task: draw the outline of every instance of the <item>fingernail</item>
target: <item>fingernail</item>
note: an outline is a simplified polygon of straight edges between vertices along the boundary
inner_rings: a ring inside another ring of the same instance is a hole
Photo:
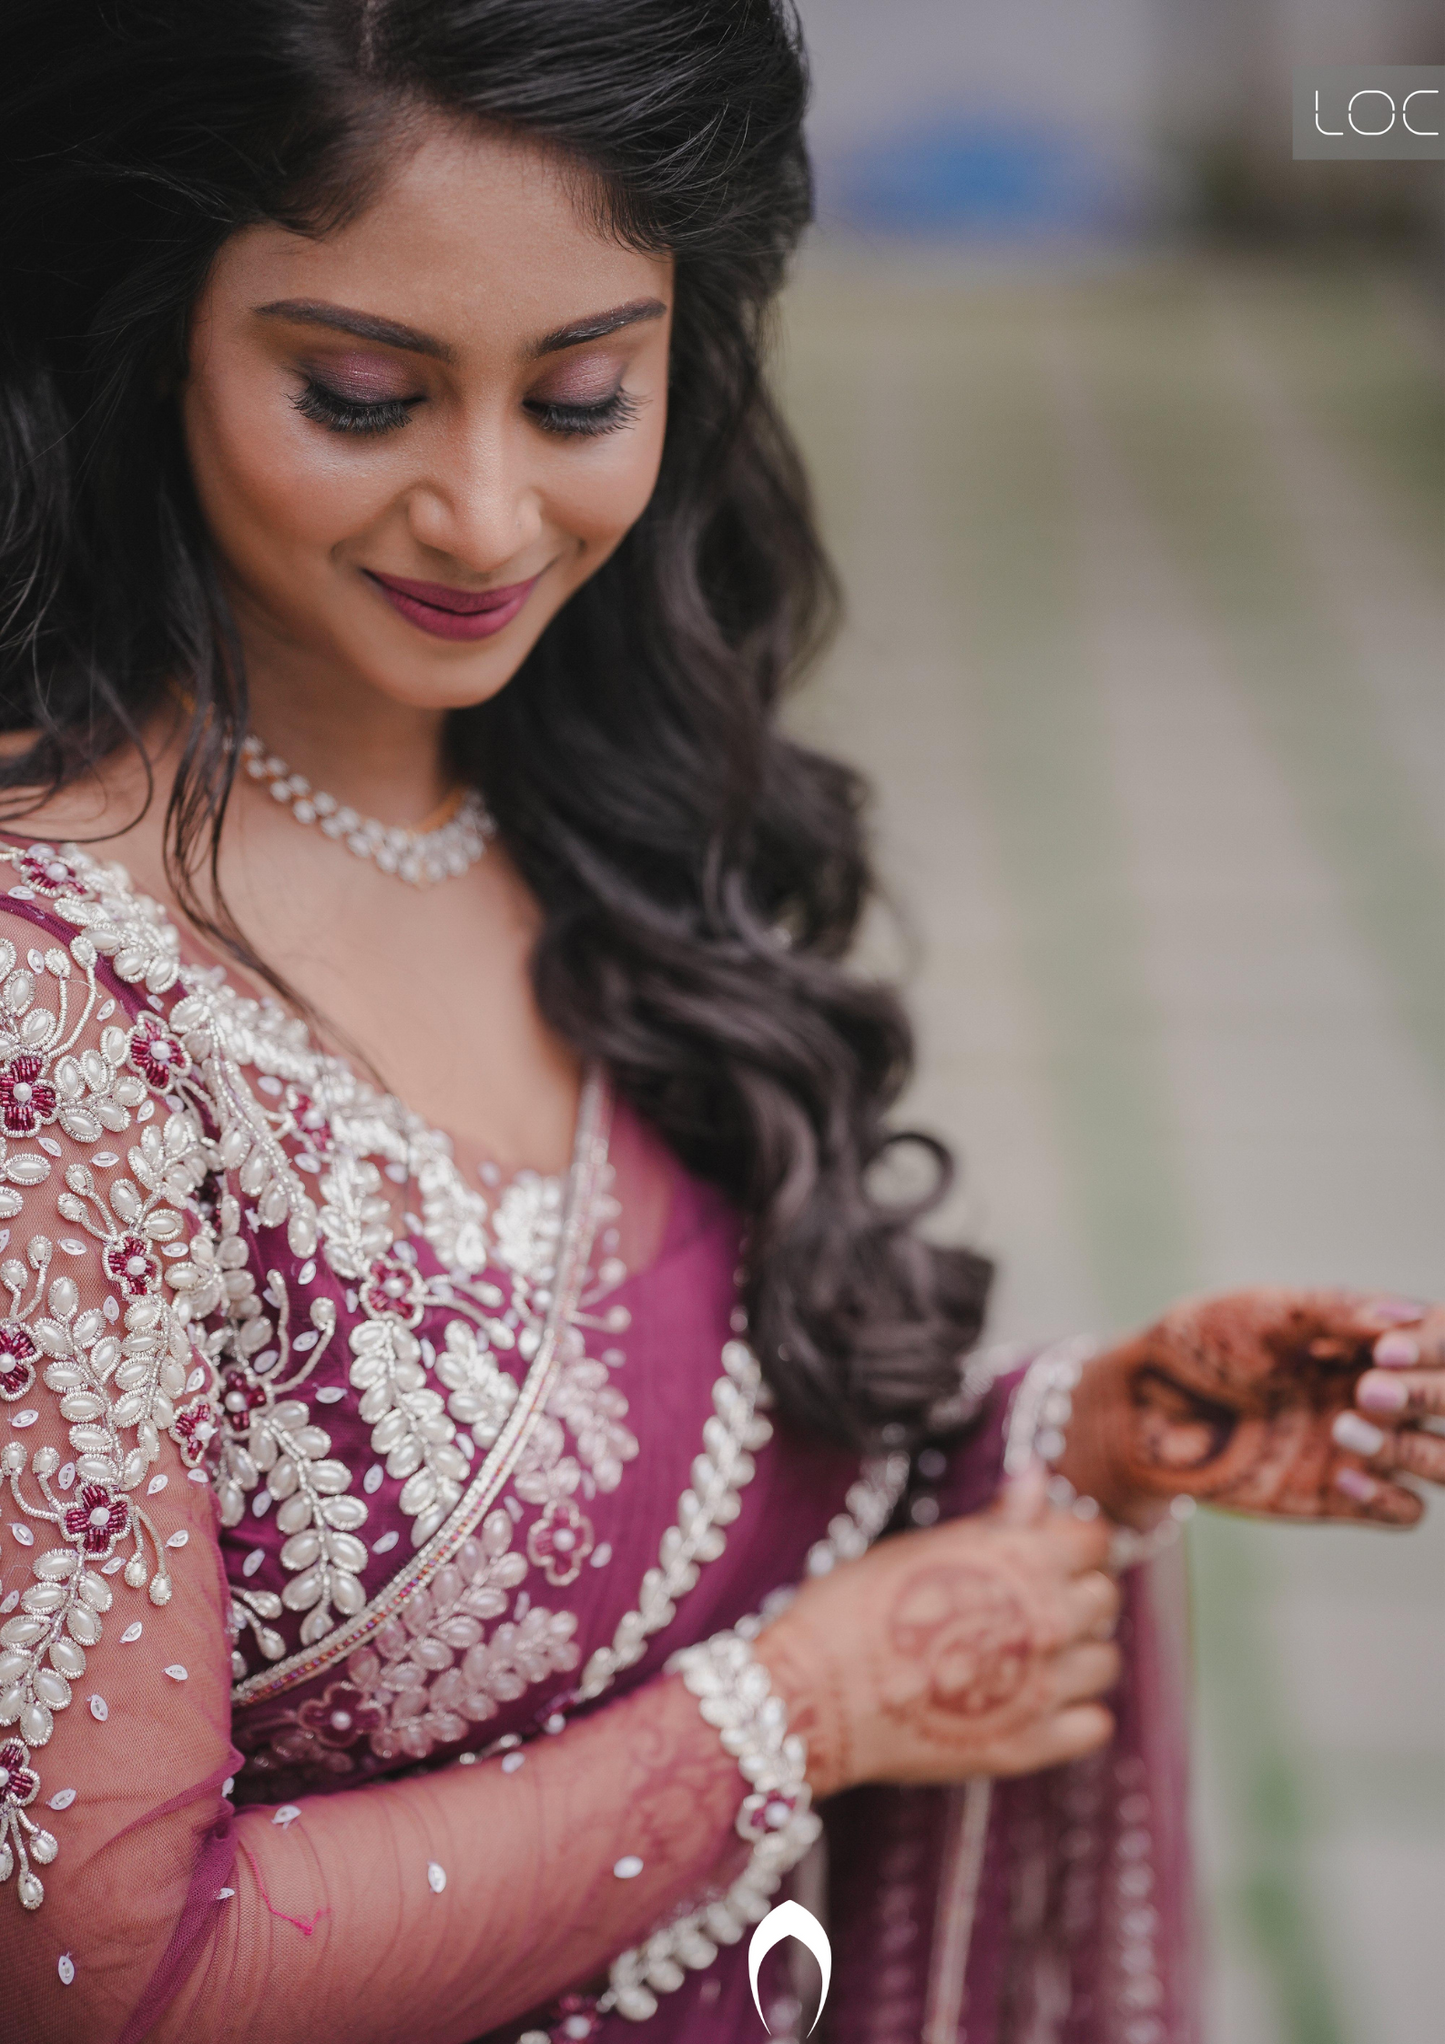
[[[1335,1473],[1334,1479],[1335,1487],[1358,1503],[1369,1503],[1377,1496],[1380,1487],[1374,1480],[1363,1472],[1346,1466]]]
[[[1363,1317],[1374,1324],[1384,1326],[1414,1323],[1424,1316],[1424,1306],[1419,1302],[1392,1296],[1371,1300],[1363,1309]]]
[[[1367,1457],[1377,1454],[1385,1444],[1386,1434],[1355,1412],[1343,1411],[1333,1420],[1332,1435],[1336,1444],[1347,1451]],[[1392,1384],[1391,1389],[1401,1388]]]
[[[1383,1413],[1400,1413],[1408,1403],[1408,1389],[1400,1380],[1370,1372],[1360,1379],[1356,1393],[1357,1403],[1368,1410]]]
[[[1373,1359],[1376,1365],[1387,1368],[1410,1368],[1418,1363],[1420,1354],[1418,1341],[1412,1336],[1396,1331],[1383,1336],[1374,1344]]]

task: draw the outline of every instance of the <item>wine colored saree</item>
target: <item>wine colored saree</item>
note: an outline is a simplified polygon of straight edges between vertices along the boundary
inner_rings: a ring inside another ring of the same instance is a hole
[[[719,1916],[693,1964],[655,1967],[645,2020],[594,2008],[609,1959],[668,1915],[724,1892],[736,1855],[737,1772],[692,1735],[696,1706],[659,1675],[672,1652],[762,1611],[771,1595],[863,1548],[891,1520],[980,1511],[995,1492],[1019,1358],[970,1366],[971,1416],[946,1456],[858,1460],[777,1423],[735,1305],[738,1218],[591,1076],[566,1178],[499,1177],[188,951],[161,911],[83,853],[0,845],[0,1287],[0,1962],[7,2040],[137,2040],[187,2015],[194,2036],[450,2039],[485,1972],[494,2044],[529,2038],[717,2044],[764,2036],[749,1988],[746,1927]],[[841,2044],[1194,2044],[1177,1643],[1159,1614],[1157,1569],[1129,1583],[1116,1741],[1090,1760],[1023,1780],[944,1791],[861,1788],[826,1806],[824,1839],[793,1884],[830,1928],[835,1971],[817,2037]],[[621,1752],[650,1784],[610,1873],[580,1888],[571,1865],[588,1798]],[[774,2037],[805,2032],[785,1946],[763,1965],[764,2007]],[[468,1876],[485,1807],[490,1885]]]

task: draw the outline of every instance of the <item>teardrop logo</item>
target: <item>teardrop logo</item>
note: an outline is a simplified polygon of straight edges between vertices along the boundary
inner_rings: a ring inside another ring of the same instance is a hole
[[[797,1939],[815,1957],[821,1973],[821,1990],[817,2012],[808,2033],[816,2026],[826,2002],[831,1976],[831,1945],[825,1929],[815,1916],[798,1902],[789,1899],[774,1907],[756,1926],[749,1944],[749,1976],[754,2003],[760,2018],[767,2027],[758,1992],[758,1977],[763,1958],[779,1943],[789,1937]]]

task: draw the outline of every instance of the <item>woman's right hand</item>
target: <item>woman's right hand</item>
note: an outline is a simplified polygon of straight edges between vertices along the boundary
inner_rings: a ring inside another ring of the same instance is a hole
[[[789,1706],[791,1726],[808,1740],[808,1781],[819,1798],[860,1782],[949,1783],[971,1776],[1026,1774],[1081,1755],[1107,1742],[1114,1720],[1097,1698],[1117,1682],[1119,1651],[1108,1640],[1118,1613],[1119,1591],[1107,1573],[1108,1531],[1100,1521],[1085,1522],[1046,1506],[1041,1479],[1030,1475],[1013,1486],[993,1512],[886,1539],[865,1556],[806,1583],[791,1606],[758,1637],[754,1650]]]

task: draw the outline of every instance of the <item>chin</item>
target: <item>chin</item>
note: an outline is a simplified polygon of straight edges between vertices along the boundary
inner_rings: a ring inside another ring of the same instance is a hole
[[[466,709],[491,700],[511,681],[535,643],[534,637],[519,651],[509,649],[504,657],[499,649],[489,658],[438,659],[414,656],[408,661],[396,660],[378,664],[375,645],[368,649],[367,657],[348,662],[377,693],[404,707],[423,712],[447,712]]]

